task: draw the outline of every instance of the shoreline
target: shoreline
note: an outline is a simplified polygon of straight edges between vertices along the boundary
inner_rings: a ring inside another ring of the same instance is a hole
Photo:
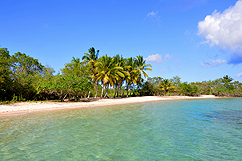
[[[44,112],[60,110],[73,109],[83,108],[98,107],[104,106],[121,105],[127,104],[142,103],[149,102],[166,101],[181,100],[198,99],[202,99],[221,98],[213,95],[203,95],[198,97],[182,96],[153,96],[131,97],[126,98],[106,99],[100,99],[95,101],[87,102],[41,102],[33,103],[23,102],[11,104],[8,104],[0,105],[0,118],[2,117],[6,117],[22,115],[39,112]]]

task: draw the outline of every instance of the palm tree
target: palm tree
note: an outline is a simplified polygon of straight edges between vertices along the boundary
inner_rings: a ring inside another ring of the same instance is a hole
[[[135,85],[139,84],[137,83],[139,75],[139,71],[138,73],[137,67],[135,63],[135,59],[131,57],[129,59],[128,57],[126,64],[127,62],[126,66],[127,64],[127,69],[129,73],[130,76],[126,79],[127,93],[127,98],[131,89],[133,90],[134,86]]]
[[[149,64],[145,64],[146,60],[143,59],[143,56],[139,56],[141,55],[137,56],[135,60],[135,64],[137,65],[137,69],[140,74],[140,77],[142,72],[144,76],[144,77],[148,78],[148,76],[146,72],[143,70],[147,70],[152,71],[152,69],[148,67],[153,67]]]
[[[114,61],[117,65],[118,66],[123,68],[123,70],[121,71],[124,75],[124,77],[119,77],[115,84],[115,92],[114,97],[115,97],[117,93],[117,97],[119,97],[119,92],[121,97],[121,88],[123,84],[124,81],[128,79],[130,75],[127,69],[128,69],[128,66],[126,64],[127,59],[125,59],[121,56],[118,55],[120,54],[116,55],[114,58]],[[120,91],[120,92],[118,91],[119,89]]]
[[[171,83],[168,79],[164,79],[164,80],[160,82],[160,86],[161,90],[165,91],[164,92],[164,97],[169,90],[174,90],[175,88],[175,86],[172,86]]]
[[[95,68],[95,62],[98,58],[99,51],[98,49],[96,54],[95,49],[94,47],[90,48],[89,50],[87,54],[86,52],[82,58],[83,61],[84,59],[84,62],[92,66],[92,70],[91,68],[92,72],[93,72]]]
[[[95,80],[97,81],[101,81],[101,82],[103,85],[101,96],[102,99],[102,96],[104,88],[106,88],[106,93],[104,97],[108,97],[108,88],[110,85],[114,87],[114,86],[117,82],[119,78],[120,77],[124,77],[124,75],[122,72],[123,68],[119,66],[115,63],[114,58],[109,57],[109,56],[106,55],[102,57],[96,63],[96,71]]]
[[[95,64],[98,58],[99,50],[96,51],[98,52],[96,52],[94,47],[90,48],[89,50],[87,54],[86,52],[82,58],[83,61],[84,59],[84,63],[88,63],[86,64],[91,67],[90,71],[92,74],[91,78],[92,78],[94,83],[97,83],[95,98],[97,97],[98,87],[98,81],[94,79],[96,78],[95,75],[97,74],[95,70],[96,67]],[[90,92],[89,90],[89,94],[88,97],[89,99]]]
[[[149,70],[152,71],[152,69],[148,67],[153,67],[149,64],[145,64],[146,61],[143,58],[143,56],[137,56],[137,57],[133,59],[132,57],[128,59],[128,64],[130,68],[129,69],[130,76],[130,80],[128,84],[128,87],[131,87],[132,85],[132,90],[134,89],[134,85],[141,85],[142,80],[143,81],[142,75],[143,73],[144,77],[148,78],[148,76],[145,71],[145,70]],[[128,89],[127,95],[128,97],[129,90],[131,89]]]

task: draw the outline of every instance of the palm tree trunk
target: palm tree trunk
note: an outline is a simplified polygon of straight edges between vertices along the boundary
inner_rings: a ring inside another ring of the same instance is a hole
[[[121,96],[122,90],[121,92],[122,88],[121,90],[122,85],[121,83],[119,91],[119,94],[120,98]]]
[[[101,95],[101,99],[102,99],[104,88],[105,87],[104,84],[102,90]]]
[[[117,97],[119,97],[118,85],[117,84],[116,89]]]
[[[95,98],[97,98],[98,88],[98,81],[97,84],[96,91]]]
[[[116,91],[117,91],[115,87],[115,91],[113,99],[114,98],[116,97]]]
[[[115,92],[113,98],[117,97],[116,96],[117,90],[117,85],[113,86],[115,87]]]
[[[133,84],[130,94],[131,97],[131,95],[134,90],[134,85]]]
[[[90,96],[90,92],[91,92],[90,90],[88,94],[88,100]]]
[[[133,90],[133,89],[130,89],[129,95],[131,98]]]
[[[108,85],[106,88],[106,92],[104,97],[105,97],[109,98],[108,93]]]
[[[126,85],[127,87],[127,83],[126,81],[123,92],[122,97],[124,97],[125,89]]]
[[[127,90],[127,97],[129,97],[129,93],[130,89],[129,87]]]

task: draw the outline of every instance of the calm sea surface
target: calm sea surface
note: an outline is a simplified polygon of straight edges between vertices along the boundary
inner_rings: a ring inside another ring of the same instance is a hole
[[[0,119],[0,160],[241,160],[242,156],[242,98],[228,98],[226,99],[186,100],[166,102],[159,102],[114,106],[87,108],[71,110],[59,111],[48,113],[31,114],[8,118]]]

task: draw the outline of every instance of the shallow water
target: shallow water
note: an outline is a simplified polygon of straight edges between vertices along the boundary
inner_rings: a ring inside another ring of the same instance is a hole
[[[242,98],[229,98],[226,99],[186,100],[136,104],[102,107],[87,108],[26,115],[9,118],[0,119],[0,160],[241,160],[242,156]]]

